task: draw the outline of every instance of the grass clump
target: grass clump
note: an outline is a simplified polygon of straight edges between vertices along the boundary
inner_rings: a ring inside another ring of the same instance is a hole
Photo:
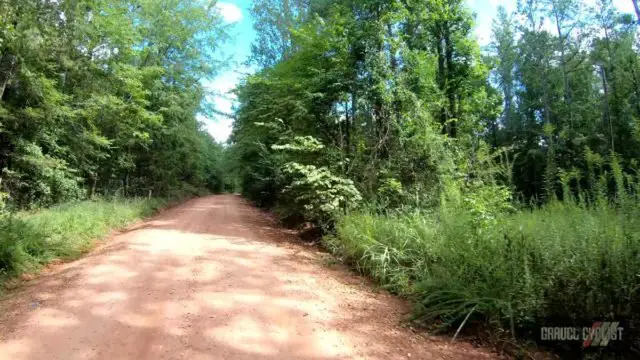
[[[0,278],[17,276],[23,273],[37,271],[45,264],[55,259],[68,260],[76,258],[90,249],[94,241],[107,235],[109,231],[123,227],[152,214],[164,205],[164,201],[153,199],[127,199],[125,200],[99,200],[70,203],[31,213],[27,212],[0,215]]]
[[[345,216],[338,222],[336,235],[324,239],[329,249],[394,292],[410,297],[416,303],[416,318],[424,320],[443,320],[444,325],[455,329],[472,313],[471,320],[508,330],[521,336],[536,338],[538,326],[587,326],[597,320],[624,320],[628,331],[640,324],[640,202],[627,198],[624,205],[602,202],[588,206],[573,201],[555,202],[538,208],[502,214],[490,222],[478,223],[478,215],[463,208],[442,208],[434,212],[406,211],[384,215],[362,213]]]

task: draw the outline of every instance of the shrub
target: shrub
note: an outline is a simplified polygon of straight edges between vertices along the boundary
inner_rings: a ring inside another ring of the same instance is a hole
[[[41,206],[49,206],[60,203],[81,199],[85,197],[85,192],[81,185],[81,180],[77,175],[77,171],[69,167],[65,161],[44,154],[41,148],[32,142],[19,141],[14,156],[14,166],[19,170],[2,169],[0,174],[5,180],[5,186],[12,198],[12,206],[18,208],[25,208]]]
[[[0,191],[0,216],[1,216],[5,213],[6,209],[6,202],[9,196],[7,193]],[[1,184],[1,177],[0,179],[0,186]],[[1,187],[0,189],[1,191]]]
[[[281,216],[286,217],[296,214],[302,214],[304,220],[326,227],[331,227],[337,215],[358,204],[361,199],[360,194],[351,180],[336,176],[326,167],[318,168],[312,165],[303,165],[296,163],[288,163],[285,167],[283,172],[291,177],[291,182],[284,190],[284,198],[280,207]]]

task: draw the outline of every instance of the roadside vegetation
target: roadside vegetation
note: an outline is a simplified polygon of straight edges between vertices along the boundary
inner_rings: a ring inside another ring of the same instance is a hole
[[[272,208],[289,224],[322,230],[327,249],[394,292],[411,298],[416,305],[415,320],[451,333],[481,327],[508,343],[537,342],[557,349],[568,357],[600,356],[615,348],[627,356],[640,354],[640,222],[640,191],[638,175],[640,155],[640,63],[636,15],[620,13],[613,1],[539,0],[519,2],[512,13],[501,7],[493,23],[491,44],[481,47],[473,35],[474,16],[463,1],[255,1],[252,11],[258,35],[251,59],[260,71],[246,78],[236,91],[239,103],[229,156],[235,159],[243,194],[260,205]],[[594,321],[623,321],[626,337],[604,349],[582,349],[582,342],[540,342],[540,326],[590,326]]]
[[[5,280],[26,273],[35,274],[45,265],[55,260],[64,261],[76,259],[91,248],[96,240],[103,239],[111,230],[121,229],[134,222],[150,215],[165,205],[165,201],[154,199],[98,199],[98,200],[69,203],[34,212],[21,212],[14,214],[0,215],[0,280]]]
[[[427,326],[438,324],[438,330],[455,331],[459,328],[479,326],[503,330],[492,334],[486,340],[496,342],[507,341],[511,351],[520,350],[511,338],[537,340],[540,326],[581,326],[600,319],[616,321],[623,318],[626,326],[639,322],[640,304],[637,300],[640,287],[640,238],[640,205],[636,197],[622,207],[603,201],[589,205],[583,203],[555,201],[537,208],[491,214],[490,221],[479,220],[474,211],[464,207],[440,208],[433,213],[415,209],[386,212],[361,212],[341,217],[338,221],[335,234],[324,238],[327,248],[362,273],[370,276],[390,291],[409,297],[415,304],[414,319]],[[569,358],[580,352],[580,343],[557,342],[553,344]],[[634,329],[626,328],[629,336],[624,344],[611,344],[619,349],[633,346]]]
[[[227,39],[225,24],[214,2],[202,0],[75,0],[71,1],[9,0],[0,2],[0,279],[35,271],[50,260],[75,258],[88,249],[94,240],[149,214],[165,202],[224,190],[226,185],[223,167],[223,146],[214,141],[199,118],[212,117],[213,111],[204,82],[213,78],[224,65],[217,48]]]

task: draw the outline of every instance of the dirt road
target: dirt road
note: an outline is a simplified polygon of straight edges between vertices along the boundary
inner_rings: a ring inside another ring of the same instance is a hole
[[[404,302],[383,292],[377,292],[363,279],[338,266],[328,267],[324,255],[309,247],[297,243],[292,234],[278,228],[266,215],[235,196],[227,195],[196,199],[165,212],[153,219],[117,236],[81,260],[56,267],[28,286],[0,303],[0,359],[302,359],[488,359],[494,355],[463,343],[450,344],[444,339],[425,338],[400,325],[408,309]]]

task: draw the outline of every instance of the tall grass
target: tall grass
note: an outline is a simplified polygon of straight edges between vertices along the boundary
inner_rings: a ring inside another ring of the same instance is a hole
[[[445,325],[458,326],[471,314],[471,319],[512,331],[516,334],[535,337],[536,328],[541,325],[586,326],[595,320],[627,320],[629,324],[640,325],[640,202],[627,199],[623,207],[603,201],[588,207],[573,201],[551,203],[543,207],[499,216],[488,226],[479,226],[476,214],[458,208],[441,209],[435,213],[405,212],[382,216],[369,213],[348,215],[338,222],[336,235],[325,239],[328,248],[393,291],[411,297],[416,302],[416,317],[425,320],[442,319]]]
[[[21,273],[37,271],[43,265],[55,259],[67,260],[76,258],[91,248],[94,240],[104,237],[111,230],[123,227],[137,220],[150,215],[165,204],[162,200],[148,199],[129,199],[125,200],[104,200],[88,201],[66,204],[32,213],[20,213],[12,215],[0,215],[0,278],[20,275]]]

